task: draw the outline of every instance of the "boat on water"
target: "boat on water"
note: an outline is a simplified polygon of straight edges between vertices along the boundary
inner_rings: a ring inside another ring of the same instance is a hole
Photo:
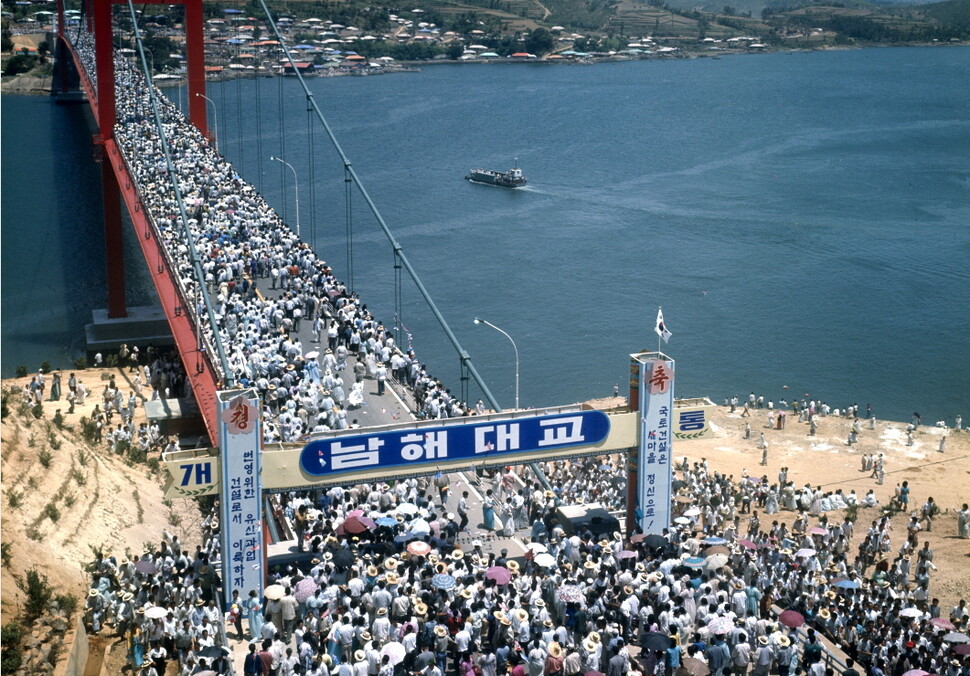
[[[514,167],[505,172],[498,172],[493,170],[479,169],[473,169],[465,178],[472,182],[511,188],[515,188],[525,186],[527,181],[521,169]]]

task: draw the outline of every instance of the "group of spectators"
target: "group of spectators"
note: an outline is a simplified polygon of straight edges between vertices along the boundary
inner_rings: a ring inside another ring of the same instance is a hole
[[[347,408],[355,405],[354,385],[370,375],[381,390],[391,378],[408,387],[417,402],[416,413],[423,418],[448,418],[472,413],[423,367],[410,347],[398,345],[392,332],[374,317],[357,295],[348,291],[326,263],[282,221],[252,185],[248,184],[169,100],[159,94],[155,99],[188,221],[183,225],[152,106],[149,85],[128,59],[115,58],[117,121],[114,134],[140,195],[142,204],[156,229],[188,310],[199,327],[202,345],[217,371],[216,332],[224,349],[231,375],[240,385],[255,387],[264,403],[266,442],[297,441],[310,433],[349,427]],[[95,81],[93,38],[83,29],[74,43],[89,76]],[[203,302],[203,290],[211,296],[216,325],[210,326]],[[188,240],[193,243],[204,279],[198,279]]]

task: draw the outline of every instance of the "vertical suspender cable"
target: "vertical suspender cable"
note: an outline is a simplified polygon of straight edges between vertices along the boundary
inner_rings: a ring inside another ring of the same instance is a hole
[[[284,120],[285,110],[283,94],[283,82],[284,78],[281,65],[281,70],[277,77],[278,87],[277,95],[278,119],[278,130],[280,149],[279,157],[286,161],[287,158],[286,152],[285,133],[284,134],[285,125]],[[278,162],[279,166],[281,181],[281,186],[282,218],[284,223],[288,222],[287,215],[287,181],[289,177],[286,173],[286,167],[282,162]]]
[[[147,88],[155,125],[158,135],[167,175],[172,187],[173,195],[179,211],[179,215],[199,295],[195,324],[197,331],[201,331],[201,317],[204,312],[212,329],[212,340],[216,354],[211,357],[217,359],[224,379],[223,387],[232,387],[235,383],[235,377],[229,366],[221,340],[210,295],[208,290],[193,236],[188,224],[189,220],[172,157],[171,149],[164,128],[158,102],[158,90],[149,80]],[[127,0],[138,54],[144,75],[149,72],[137,18],[132,0]],[[201,335],[197,334],[199,353],[205,349],[201,341]],[[188,298],[189,303],[198,299]]]
[[[344,180],[345,188],[346,233],[347,263],[347,272],[349,285],[349,289],[352,293],[355,287],[354,282],[353,259],[353,227],[352,204],[352,177],[349,172],[349,165],[345,165],[345,176]]]
[[[309,177],[310,213],[310,240],[311,248],[316,252],[316,225],[315,182],[314,128],[312,116],[312,110],[308,101],[307,110],[307,116],[308,142],[307,147],[308,155]]]
[[[260,83],[261,79],[260,71],[262,67],[260,56],[260,50],[255,50],[256,66],[255,91],[256,145],[256,164],[257,190],[262,196],[263,192],[263,161],[261,113],[261,87]]]
[[[362,184],[326,119],[314,99],[301,72],[295,66],[295,61],[269,10],[265,0],[259,0],[268,24],[285,55],[307,97],[309,102],[343,164],[348,178],[351,179],[395,251],[398,255],[402,264],[459,356],[461,364],[467,368],[491,406],[497,411],[503,410],[473,364],[470,356],[461,345],[407,258],[376,205]]]

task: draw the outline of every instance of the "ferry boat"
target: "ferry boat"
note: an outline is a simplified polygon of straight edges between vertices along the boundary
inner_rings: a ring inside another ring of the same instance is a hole
[[[465,178],[472,182],[494,185],[503,187],[514,188],[525,186],[527,181],[520,168],[512,168],[505,172],[498,172],[493,170],[479,169],[473,169]]]

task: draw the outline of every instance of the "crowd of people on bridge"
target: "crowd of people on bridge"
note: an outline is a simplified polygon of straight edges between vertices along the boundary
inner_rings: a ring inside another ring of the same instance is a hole
[[[155,98],[187,219],[184,228],[145,78],[127,59],[115,58],[117,121],[114,134],[140,195],[142,205],[154,223],[187,306],[200,327],[207,354],[215,369],[220,369],[215,349],[215,331],[225,349],[230,375],[241,385],[254,387],[264,403],[266,442],[297,441],[311,433],[349,427],[348,408],[360,405],[360,383],[366,376],[375,379],[381,392],[391,379],[407,387],[416,400],[418,415],[436,420],[473,413],[418,362],[412,347],[398,344],[392,331],[374,317],[363,302],[334,276],[332,269],[284,223],[253,186],[247,183],[165,96]],[[75,45],[88,74],[95,79],[93,40],[82,30]],[[212,298],[216,327],[210,326],[202,299],[204,289]],[[193,243],[204,279],[199,281],[188,240]]]
[[[622,506],[626,489],[619,460],[606,458],[550,466],[551,488],[500,475],[486,491],[483,524],[464,524],[446,487],[415,479],[290,495],[286,505],[310,562],[271,571],[265,595],[238,588],[227,607],[218,600],[218,525],[213,515],[206,518],[204,544],[192,555],[173,536],[140,557],[98,556],[87,601],[87,620],[94,633],[109,625],[129,640],[131,663],[141,674],[159,676],[177,659],[182,675],[209,669],[226,674],[226,628],[250,643],[243,674],[334,676],[518,676],[758,674],[828,676],[833,670],[819,641],[825,636],[874,676],[900,676],[915,669],[947,676],[967,676],[967,604],[944,610],[931,594],[935,560],[918,523],[896,535],[887,516],[867,517],[875,499],[796,486],[784,469],[775,483],[766,477],[728,477],[711,471],[706,461],[678,466],[674,526],[651,536],[567,531],[554,515],[560,502],[595,501]],[[359,378],[395,379],[411,387],[422,415],[440,419],[469,413],[333,275],[331,268],[282,223],[261,197],[163,97],[159,105],[183,199],[189,210],[188,235],[198,250],[204,280],[196,278],[143,78],[124,61],[117,60],[118,142],[187,297],[194,307],[204,286],[213,294],[217,327],[206,324],[201,307],[192,308],[211,344],[218,331],[235,377],[258,390],[267,411],[266,441],[294,441],[312,432],[344,427],[351,393]],[[514,528],[531,527],[528,554],[522,559],[487,551],[482,538],[489,536],[489,499],[506,504]],[[863,521],[829,522],[827,511],[858,505]],[[76,47],[93,75],[93,46],[84,31]],[[783,508],[799,512],[792,526],[770,517]],[[300,339],[308,326],[315,350]]]

